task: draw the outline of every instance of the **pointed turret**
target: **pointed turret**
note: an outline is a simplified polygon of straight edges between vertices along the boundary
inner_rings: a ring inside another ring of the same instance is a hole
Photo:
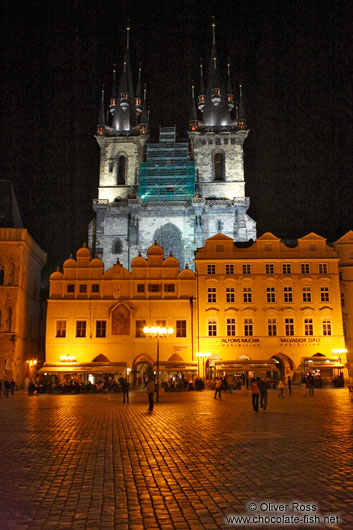
[[[205,97],[206,93],[204,80],[203,73],[203,67],[202,60],[201,58],[200,71],[200,82],[198,100],[198,108],[202,113],[205,105]]]
[[[144,93],[143,104],[142,108],[141,121],[139,126],[140,134],[144,135],[148,135],[149,129],[148,122],[149,124],[149,114],[147,110],[147,105],[146,100],[147,94],[146,83],[144,86]]]
[[[103,135],[105,127],[105,118],[104,99],[104,88],[102,88],[102,94],[101,99],[100,110],[98,120],[97,134],[101,136]]]
[[[218,70],[218,62],[216,46],[215,22],[213,17],[212,26],[212,49],[208,74],[207,85],[205,99],[205,103],[203,111],[203,123],[205,127],[226,127],[231,125],[231,121],[230,114],[227,102],[226,92],[220,77]]]
[[[192,99],[191,112],[191,116],[189,122],[189,126],[190,130],[195,131],[196,129],[200,124],[199,120],[197,118],[197,114],[195,102],[194,87],[194,85],[192,85]]]
[[[116,108],[117,91],[116,82],[116,64],[114,64],[113,69],[113,77],[112,90],[110,102],[110,111],[112,115],[114,115]]]
[[[246,122],[245,111],[243,102],[242,89],[242,83],[240,79],[239,88],[239,100],[238,119],[238,126],[242,129],[246,129],[247,125]]]
[[[229,58],[228,56],[227,71],[227,101],[229,110],[232,111],[234,107],[234,95],[233,93],[231,80],[230,73],[230,63]]]
[[[139,66],[138,80],[136,88],[136,95],[135,100],[136,112],[137,114],[141,114],[142,112],[142,106],[141,87],[141,62]]]
[[[127,66],[126,57],[124,58],[123,73],[121,77],[119,91],[119,103],[124,112],[129,108],[129,96],[127,78],[127,72],[126,70]]]

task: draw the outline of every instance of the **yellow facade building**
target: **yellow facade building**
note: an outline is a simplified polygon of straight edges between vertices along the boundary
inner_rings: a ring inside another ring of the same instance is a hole
[[[188,377],[198,374],[209,379],[219,374],[248,375],[263,375],[276,379],[296,376],[298,381],[301,375],[310,371],[329,384],[343,370],[346,360],[341,305],[341,294],[339,276],[339,261],[336,250],[321,237],[312,233],[291,244],[285,244],[271,233],[266,233],[254,242],[238,243],[223,234],[218,234],[206,240],[205,246],[197,250],[195,256],[195,273],[188,268],[180,271],[178,260],[172,256],[164,258],[163,248],[155,244],[148,249],[146,259],[140,255],[132,261],[131,272],[118,263],[104,272],[103,262],[97,258],[91,259],[89,250],[85,246],[78,250],[75,260],[71,257],[64,262],[63,270],[51,274],[47,316],[46,345],[46,362],[40,373],[59,375],[61,380],[75,376],[81,381],[102,381],[109,376],[116,379],[131,373],[130,380],[138,385],[147,369],[157,370],[158,362],[162,381],[177,373]],[[157,352],[157,338],[145,336],[144,326],[173,327],[174,333],[160,339]]]
[[[36,243],[25,228],[0,228],[0,380],[9,380],[13,378],[17,386],[23,385],[26,377],[31,378],[35,375],[38,356],[40,335],[39,331],[40,321],[40,288],[41,270],[46,261],[46,255]]]
[[[211,353],[207,364],[210,370],[241,373],[245,371],[256,374],[273,375],[284,379],[310,370],[329,381],[342,370],[345,362],[345,344],[342,321],[338,260],[336,250],[327,244],[325,239],[312,233],[296,241],[294,245],[286,245],[271,233],[265,233],[254,242],[243,245],[224,235],[218,234],[208,239],[204,247],[196,252],[195,262],[197,279],[198,314],[197,347],[199,351]]]
[[[118,263],[104,272],[103,262],[97,258],[91,259],[89,249],[84,246],[76,252],[76,260],[71,257],[63,263],[63,272],[57,271],[50,276],[50,293],[47,310],[46,349],[46,362],[40,373],[61,375],[60,380],[74,376],[83,382],[99,382],[109,376],[114,379],[131,374],[130,380],[141,385],[143,375],[149,367],[156,372],[157,358],[157,338],[146,336],[143,330],[145,326],[154,326],[173,328],[173,334],[159,340],[159,366],[162,379],[168,377],[171,372],[181,372],[187,375],[195,374],[197,369],[194,340],[195,305],[195,275],[188,267],[180,272],[178,260],[171,255],[164,260],[163,249],[156,244],[148,249],[146,259],[140,255],[132,261],[131,272]]]

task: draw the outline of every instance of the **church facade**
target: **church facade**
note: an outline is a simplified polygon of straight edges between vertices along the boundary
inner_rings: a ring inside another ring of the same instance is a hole
[[[204,78],[202,65],[196,109],[194,87],[192,87],[191,115],[189,121],[188,142],[177,142],[175,127],[161,128],[159,142],[151,142],[149,135],[149,121],[146,103],[146,87],[142,94],[140,69],[135,91],[129,55],[129,28],[127,28],[127,50],[118,87],[114,69],[112,93],[110,100],[110,120],[105,119],[105,102],[103,93],[96,137],[100,148],[100,168],[98,198],[92,201],[96,216],[89,226],[89,246],[104,262],[106,267],[112,267],[118,258],[124,267],[129,268],[132,261],[140,252],[145,253],[155,240],[164,250],[166,257],[171,252],[179,261],[182,268],[188,263],[193,268],[194,251],[204,245],[206,239],[220,232],[237,241],[256,240],[256,222],[247,215],[250,202],[245,193],[243,155],[243,145],[248,133],[242,97],[242,89],[240,85],[239,106],[235,110],[234,96],[228,67],[227,83],[223,81],[217,62],[215,27],[213,23],[213,40],[207,82]]]

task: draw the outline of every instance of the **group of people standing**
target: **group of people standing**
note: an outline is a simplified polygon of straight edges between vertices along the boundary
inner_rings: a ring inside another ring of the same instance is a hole
[[[8,379],[3,380],[5,381],[0,380],[0,398],[1,396],[2,386],[3,388],[3,395],[8,398],[9,394],[14,395],[16,384],[14,380],[12,378],[10,382]]]

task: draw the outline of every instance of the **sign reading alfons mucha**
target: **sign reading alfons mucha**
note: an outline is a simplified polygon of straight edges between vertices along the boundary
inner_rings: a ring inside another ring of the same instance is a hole
[[[263,346],[267,345],[267,338],[262,340],[260,338],[252,337],[240,337],[236,338],[225,338],[221,339],[221,345],[224,347],[230,346],[235,347],[252,347]],[[298,346],[310,344],[321,345],[321,337],[277,337],[278,343],[284,346]],[[275,337],[271,337],[272,340]]]

